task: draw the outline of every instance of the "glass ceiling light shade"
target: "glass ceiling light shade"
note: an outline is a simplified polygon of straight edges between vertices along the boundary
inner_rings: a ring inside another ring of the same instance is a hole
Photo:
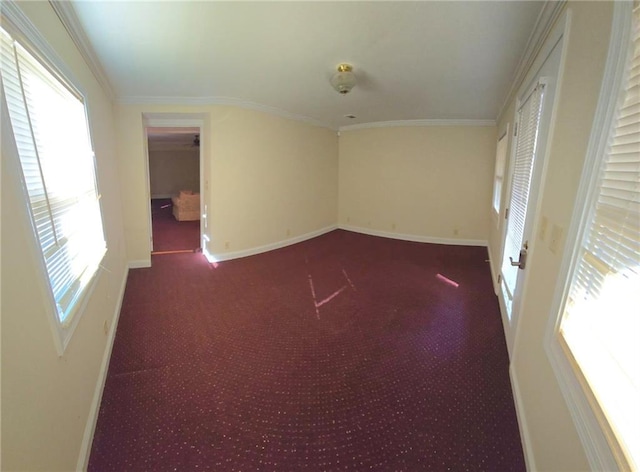
[[[356,85],[356,78],[352,71],[352,66],[348,64],[340,64],[337,68],[337,73],[333,75],[330,82],[333,87],[338,93],[342,94],[346,94],[350,92],[352,88]]]

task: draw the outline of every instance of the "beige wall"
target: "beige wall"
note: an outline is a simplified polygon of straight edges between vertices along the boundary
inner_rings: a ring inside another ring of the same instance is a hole
[[[199,178],[200,174],[199,167],[199,152],[198,148],[184,150],[172,149],[165,150],[157,148],[155,149],[149,149],[149,170],[150,190],[152,198],[164,198],[176,194],[181,190],[190,190],[195,192],[199,192]]]
[[[489,233],[488,210],[491,198],[496,139],[496,127],[456,126],[430,126],[426,127],[371,128],[341,132],[339,146],[340,159],[339,180],[339,224],[351,227],[409,236],[458,240],[487,241]]]
[[[143,126],[143,113],[203,114],[208,118],[200,140],[205,161],[203,198],[208,208],[208,228],[204,231],[211,240],[207,248],[210,253],[220,256],[230,253],[254,249],[296,237],[334,225],[336,221],[337,205],[338,142],[336,133],[331,130],[242,108],[221,106],[183,107],[118,105],[117,110],[118,141],[123,199],[126,203],[124,211],[128,258],[132,261],[149,261],[149,224]]]
[[[2,341],[1,353],[2,391],[1,405],[2,413],[2,470],[75,470],[108,336],[103,331],[103,323],[113,325],[118,296],[125,274],[124,242],[114,143],[113,117],[111,103],[86,66],[48,2],[27,2],[19,5],[77,78],[87,94],[92,134],[96,155],[108,249],[103,265],[107,270],[101,273],[83,316],[63,356],[58,358],[45,307],[47,302],[37,281],[43,276],[37,269],[34,241],[18,176],[18,162],[8,123],[2,121],[2,182],[1,189],[2,235],[1,239]]]
[[[207,116],[202,138],[205,161],[205,201],[209,209],[210,253],[221,254],[263,246],[340,223],[385,232],[447,239],[488,240],[497,258],[503,222],[489,217],[496,135],[496,127],[381,128],[343,132],[339,142],[333,131],[249,110],[220,106],[196,107],[160,107],[116,105],[114,122],[111,105],[88,70],[47,2],[24,3],[24,10],[81,81],[88,94],[109,250],[104,265],[110,271],[102,273],[83,317],[63,357],[58,358],[44,310],[45,299],[34,282],[39,276],[28,242],[32,237],[16,172],[17,160],[3,120],[2,139],[2,256],[1,267],[2,293],[2,470],[67,470],[75,467],[106,342],[102,323],[113,323],[118,293],[124,276],[125,246],[128,261],[149,260],[148,186],[142,112],[201,113]],[[543,341],[563,251],[550,253],[547,240],[537,242],[538,249],[533,253],[513,363],[537,470],[586,470],[588,464],[544,350]],[[541,214],[567,232],[602,76],[612,8],[610,3],[569,2],[573,14],[564,79],[561,86],[555,132],[551,142],[547,174],[542,193]],[[499,119],[497,130],[514,121],[512,103]]]
[[[512,367],[529,433],[530,442],[537,470],[548,471],[589,470],[588,462],[544,348],[545,333],[550,317],[555,316],[552,307],[560,266],[565,250],[571,250],[574,241],[562,241],[560,250],[553,254],[549,248],[549,233],[543,241],[535,230],[537,238],[529,263],[528,276],[512,361]],[[556,224],[565,234],[570,224],[603,74],[609,40],[612,11],[612,2],[569,2],[568,7],[572,14],[564,74],[561,81],[556,121],[548,155],[546,178],[542,186],[540,215],[549,219],[549,227]],[[490,246],[494,257],[499,258],[501,228],[495,228],[495,220],[491,232]],[[499,129],[503,129],[507,122],[513,123],[514,107],[512,102],[499,120]]]

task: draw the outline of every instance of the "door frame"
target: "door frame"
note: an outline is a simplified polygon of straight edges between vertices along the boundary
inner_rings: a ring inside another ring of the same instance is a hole
[[[570,11],[566,10],[557,22],[518,89],[513,120],[514,125],[511,133],[516,133],[519,119],[518,114],[522,102],[538,81],[543,80],[554,88],[551,100],[547,97],[543,106],[543,113],[539,127],[542,131],[538,139],[537,160],[532,181],[538,180],[532,196],[530,191],[525,231],[530,228],[528,259],[530,264],[534,259],[538,227],[541,214],[542,190],[545,185],[551,143],[553,139],[558,104],[561,93],[561,86],[564,73],[568,44],[567,40],[571,21]],[[517,345],[521,330],[519,320],[522,307],[527,291],[527,271],[519,275],[514,294],[511,317],[509,320],[502,293],[502,281],[498,285],[498,298],[509,357],[513,360],[515,346]],[[507,207],[511,199],[513,170],[517,138],[512,134],[508,160],[508,170],[503,209]],[[560,58],[551,78],[539,74],[541,70],[557,47],[559,51]],[[496,266],[501,280],[502,264],[507,228],[506,219],[502,217],[499,254]]]
[[[204,148],[206,143],[205,128],[205,117],[201,114],[195,114],[187,113],[183,114],[169,113],[143,113],[144,138],[146,183],[146,204],[148,217],[149,239],[149,255],[153,250],[153,234],[150,183],[149,153],[148,144],[147,128],[197,128],[200,136],[199,157],[200,210],[200,233],[199,237],[200,247],[204,252],[206,235],[206,205],[207,181],[205,178],[205,157]]]

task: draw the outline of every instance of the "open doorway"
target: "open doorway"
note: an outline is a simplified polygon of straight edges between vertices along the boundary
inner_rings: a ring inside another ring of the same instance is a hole
[[[200,162],[200,127],[146,127],[147,141],[152,239],[152,255],[172,254],[186,252],[196,252],[200,250],[201,233]]]

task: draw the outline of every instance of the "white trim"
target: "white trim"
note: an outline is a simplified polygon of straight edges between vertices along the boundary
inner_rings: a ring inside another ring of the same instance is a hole
[[[256,111],[337,131],[346,131],[358,129],[393,127],[454,126],[474,126],[489,127],[497,125],[494,119],[424,119],[375,122],[343,126],[338,128],[334,126],[306,116],[292,113],[282,109],[240,99],[225,97],[124,97],[116,99],[117,103],[128,105],[190,105],[201,106],[208,105],[233,106]],[[168,123],[160,125],[149,125],[156,127],[171,126]]]
[[[278,249],[298,243],[314,238],[338,229],[338,225],[331,225],[320,229],[306,233],[305,234],[277,242],[239,251],[215,254],[211,254],[203,249],[206,258],[211,262],[219,262],[246,257],[263,253]]]
[[[71,2],[67,1],[53,0],[48,1],[73,41],[88,67],[110,100],[113,100],[115,96],[107,75],[98,59],[79,21]]]
[[[151,266],[151,259],[149,258],[150,259],[136,260],[128,261],[128,269],[150,268]]]
[[[491,245],[488,243],[487,248],[488,256],[491,274],[493,284],[494,294],[498,296],[499,285],[497,277],[498,277],[498,273],[495,266],[494,259],[491,249]]]
[[[84,292],[79,300],[79,304],[72,311],[70,315],[71,319],[69,324],[59,323],[57,328],[62,338],[62,346],[63,352],[59,353],[61,357],[63,355],[87,307],[87,306],[93,295],[93,291],[98,284],[98,279],[102,276],[103,268],[102,264],[104,261],[107,253],[105,252],[96,271],[93,275],[91,281],[88,282]],[[44,274],[46,274],[46,265]],[[56,320],[58,315],[56,314]]]
[[[339,224],[337,228],[349,231],[374,236],[375,236],[406,241],[426,243],[446,245],[470,246],[488,247],[488,240],[464,239],[459,239],[445,238],[426,236],[409,234],[395,233],[348,225]]]
[[[200,145],[198,149],[199,167],[198,171],[199,179],[200,209],[206,209],[206,201],[209,196],[208,188],[205,184],[207,180],[205,174],[205,170],[210,166],[205,166],[205,159],[210,159],[204,152],[207,141],[208,117],[208,113],[172,113],[168,114],[162,113],[143,113],[143,122],[145,139],[143,144],[145,155],[145,162],[147,193],[149,197],[147,202],[149,219],[149,247],[150,253],[153,252],[153,228],[151,210],[151,200],[153,197],[150,190],[151,186],[150,163],[150,150],[148,146],[147,128],[197,128],[200,139]],[[204,249],[206,231],[209,226],[205,224],[207,216],[206,211],[200,211],[200,232],[199,236],[200,246]]]
[[[417,119],[415,120],[404,120],[388,121],[364,123],[344,126],[339,127],[339,132],[362,129],[377,128],[400,127],[420,127],[443,126],[462,126],[487,127],[496,126],[496,121],[491,119]]]
[[[564,350],[557,335],[573,274],[576,268],[581,250],[581,245],[586,227],[591,216],[592,203],[596,195],[595,190],[601,163],[600,159],[606,150],[619,101],[620,89],[624,77],[631,26],[631,15],[632,2],[614,2],[610,41],[602,83],[585,158],[583,170],[577,195],[574,213],[565,240],[575,242],[573,247],[564,251],[544,341],[544,347],[590,464],[592,470],[617,470],[619,466],[603,430]]]
[[[542,198],[541,192],[545,185],[549,160],[554,133],[558,104],[560,99],[571,26],[572,12],[568,8],[562,10],[562,15],[554,24],[553,28],[546,36],[546,41],[540,49],[518,90],[515,109],[514,128],[512,134],[518,132],[520,111],[523,101],[538,84],[544,84],[548,87],[544,101],[539,127],[539,135],[536,147],[536,161],[533,170],[524,236],[530,231],[528,257],[529,261],[535,260],[536,247],[538,243],[535,231],[541,216]],[[529,271],[524,271],[518,276],[512,300],[511,316],[508,315],[501,286],[498,291],[499,304],[504,326],[509,354],[512,363],[515,356],[515,348],[518,344],[521,333],[519,320],[521,310],[527,298]],[[508,188],[503,208],[506,208],[511,198],[513,182],[513,169],[517,140],[512,136],[509,160],[509,179]],[[557,49],[560,48],[557,68],[552,71],[554,78],[541,76],[541,72]],[[502,269],[508,226],[503,220],[502,236],[500,252],[501,256],[499,265]]]
[[[147,209],[147,240],[149,245],[148,248],[149,254],[152,254],[154,250],[153,229],[153,218],[151,202],[151,188],[150,155],[148,145],[149,142],[146,127],[143,127],[143,134],[144,137],[143,142],[144,163],[145,175],[145,192],[146,198],[144,203]]]
[[[110,328],[96,384],[92,401],[83,436],[76,468],[76,470],[81,471],[87,470],[95,429],[97,422],[110,360],[124,297],[128,275],[128,269],[126,269],[121,285]]]
[[[516,411],[522,446],[524,454],[525,464],[527,471],[538,471],[537,467],[535,463],[535,458],[527,420],[523,405],[524,403],[522,398],[516,371],[512,363],[509,369],[509,373],[511,381],[512,393],[514,400],[514,404]]]
[[[347,225],[331,225],[326,227],[292,238],[269,244],[239,251],[223,253],[212,254],[203,249],[203,253],[210,262],[220,262],[259,254],[288,246],[314,238],[335,230],[340,229],[357,233],[400,240],[416,242],[449,245],[470,246],[487,247],[487,240],[452,239],[403,234],[386,232],[374,230]]]
[[[315,126],[326,128],[333,130],[337,130],[335,127],[328,124],[307,116],[293,113],[276,107],[261,104],[237,98],[227,97],[187,97],[175,96],[171,97],[161,96],[131,96],[117,98],[115,102],[125,105],[146,105],[155,106],[159,105],[208,106],[216,105],[223,106],[235,106],[241,108],[257,111],[284,118],[309,124]]]
[[[5,173],[9,172],[10,180],[16,182],[17,189],[21,194],[18,198],[20,202],[20,213],[26,228],[29,228],[29,234],[25,241],[38,275],[35,282],[45,301],[45,315],[50,328],[57,355],[62,358],[65,349],[64,334],[61,328],[55,308],[55,301],[48,282],[46,268],[38,242],[33,220],[28,204],[27,194],[17,149],[4,94],[4,88],[0,87],[0,97],[2,97],[0,115],[3,124],[3,128],[10,136],[1,136],[7,141],[15,158],[7,159],[3,156],[2,166]]]
[[[49,44],[36,27],[20,8],[14,0],[3,0],[0,3],[0,12],[3,16],[2,20],[8,20],[8,25],[3,24],[4,29],[8,27],[8,32],[16,39],[24,42],[30,53],[34,54],[41,62],[44,58],[45,63],[45,67],[58,76],[57,78],[73,88],[82,96],[83,101],[86,106],[87,98],[87,94],[76,76],[69,68],[56,51]]]
[[[552,345],[545,342],[545,349],[568,409],[592,470],[612,471],[619,470],[619,466],[610,447],[606,436],[603,431],[590,403],[583,391],[580,383],[576,376],[573,368],[562,349],[557,339]]]
[[[102,271],[102,262],[106,256],[107,249],[103,255],[98,267],[82,292],[76,306],[72,310],[68,320],[61,322],[56,308],[56,301],[53,294],[48,277],[47,268],[38,239],[38,234],[29,204],[29,197],[25,182],[19,154],[6,104],[6,99],[3,88],[0,93],[3,98],[2,102],[1,119],[7,123],[11,132],[10,140],[16,159],[8,159],[7,163],[22,194],[22,214],[27,219],[26,224],[31,230],[31,237],[27,237],[27,245],[34,259],[34,263],[38,273],[38,285],[43,297],[47,301],[45,310],[52,333],[56,351],[59,357],[63,357],[66,349],[85,311]],[[66,74],[64,64],[50,47],[28,19],[12,0],[1,3],[3,18],[11,21],[9,31],[11,35],[16,34],[20,42],[25,41],[30,48],[44,46],[45,51],[28,51],[41,56],[38,60],[52,61],[48,65],[58,69],[59,73]],[[81,90],[72,80],[71,84],[82,94]],[[64,81],[69,84],[70,77],[65,77]],[[90,133],[90,124],[87,120],[87,128]],[[88,121],[88,113],[85,109],[86,116]]]
[[[527,75],[553,27],[560,16],[566,4],[566,0],[558,0],[554,1],[545,1],[540,12],[526,46],[523,54],[517,67],[509,90],[497,115],[497,122],[506,109],[507,105],[513,100],[516,93],[525,79]]]
[[[496,154],[494,166],[493,187],[491,207],[492,210],[491,215],[495,220],[496,226],[499,230],[501,217],[503,209],[503,196],[505,193],[505,184],[507,179],[505,175],[510,168],[508,168],[510,151],[509,147],[511,137],[509,133],[511,129],[510,126],[510,122],[507,122],[504,131],[498,133],[499,137],[496,141]],[[498,157],[497,151],[499,146],[503,139],[506,139],[506,147],[502,169],[502,180],[497,211],[494,206],[493,198],[495,197],[495,189],[497,173]]]

